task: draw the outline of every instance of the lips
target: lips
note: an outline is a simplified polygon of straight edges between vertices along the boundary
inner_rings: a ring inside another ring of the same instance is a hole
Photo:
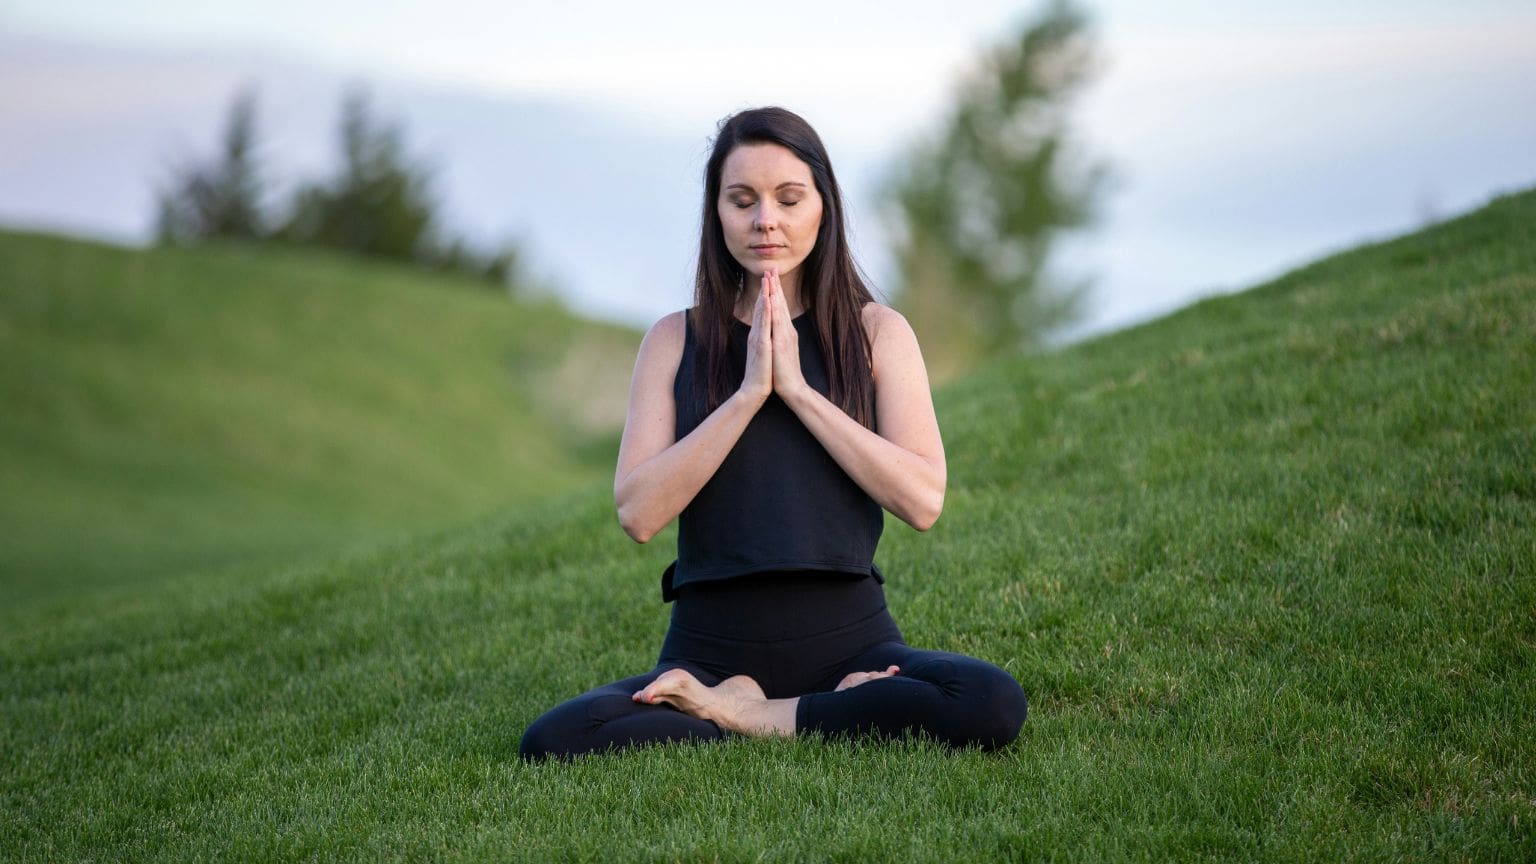
[[[750,247],[753,252],[759,255],[771,254],[785,247],[778,245],[755,245]]]

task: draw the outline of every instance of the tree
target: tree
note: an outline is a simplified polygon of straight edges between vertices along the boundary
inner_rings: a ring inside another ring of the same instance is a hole
[[[260,200],[263,187],[255,159],[256,95],[254,88],[246,87],[237,92],[232,101],[218,159],[207,165],[193,163],[176,170],[168,189],[163,189],[158,196],[157,235],[161,242],[187,243],[215,237],[261,238],[265,229]]]
[[[331,181],[304,185],[296,193],[288,218],[278,234],[285,240],[350,249],[362,254],[424,264],[434,263],[440,250],[435,235],[435,205],[430,190],[430,176],[427,169],[410,164],[403,151],[399,128],[373,120],[365,91],[354,89],[344,99],[339,135],[340,170]]]
[[[235,94],[219,159],[208,165],[192,164],[179,170],[158,201],[158,233],[162,242],[192,243],[220,235],[341,248],[367,256],[404,261],[417,266],[474,276],[510,292],[524,286],[518,247],[510,242],[482,254],[463,240],[441,231],[430,170],[406,157],[399,127],[375,120],[365,91],[354,87],[343,99],[338,138],[339,164],[334,177],[298,186],[288,211],[270,231],[260,205],[263,187],[255,159],[255,93],[249,87]]]
[[[1108,170],[1101,165],[1083,163],[1074,152],[1067,111],[1094,69],[1087,14],[1066,0],[1053,0],[1010,41],[988,55],[978,75],[961,86],[942,134],[910,151],[889,192],[897,224],[900,281],[895,300],[922,334],[941,374],[954,372],[987,356],[1037,348],[1044,336],[1078,315],[1086,285],[1064,285],[1050,273],[1051,251],[1061,232],[1089,225]]]

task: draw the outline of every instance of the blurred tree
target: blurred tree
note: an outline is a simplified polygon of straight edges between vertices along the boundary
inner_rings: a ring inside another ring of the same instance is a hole
[[[962,85],[943,133],[910,151],[888,191],[898,238],[897,255],[900,277],[895,300],[919,331],[939,377],[947,377],[988,356],[1037,348],[1045,336],[1078,315],[1087,285],[1063,285],[1049,271],[1051,249],[1061,232],[1090,224],[1108,169],[1083,160],[1073,152],[1067,109],[1093,71],[1094,57],[1086,13],[1066,0],[1053,0],[1023,27],[1016,38],[991,52],[977,75]]]
[[[255,160],[256,92],[251,86],[237,92],[231,104],[218,160],[206,165],[194,162],[174,170],[169,188],[159,191],[157,210],[157,239],[163,243],[189,243],[212,237],[261,238],[265,230],[260,200],[263,189],[259,170]]]
[[[366,92],[356,87],[344,97],[339,132],[340,165],[337,174],[327,182],[305,184],[296,191],[288,217],[276,235],[285,241],[341,248],[371,256],[403,261],[430,269],[455,272],[479,277],[510,291],[516,289],[518,249],[508,242],[498,253],[482,254],[441,228],[429,167],[411,162],[404,152],[399,126],[379,122],[373,117]]]
[[[440,230],[429,169],[406,158],[399,127],[375,120],[365,90],[354,87],[343,99],[338,139],[340,160],[334,177],[298,186],[287,213],[269,230],[260,203],[264,187],[255,160],[255,92],[245,87],[233,99],[220,159],[208,165],[192,164],[175,170],[170,186],[159,194],[156,230],[161,242],[191,243],[213,237],[239,237],[341,248],[365,255],[403,261],[426,268],[472,275],[512,293],[524,287],[519,246],[509,241],[493,252],[481,253],[462,240]]]
[[[343,248],[367,255],[425,264],[438,264],[441,257],[435,234],[435,204],[430,193],[429,171],[406,161],[398,127],[379,123],[372,117],[366,92],[354,88],[344,99],[339,133],[340,163],[338,174],[327,182],[303,184],[295,194],[287,220],[278,231],[278,237],[289,241]]]

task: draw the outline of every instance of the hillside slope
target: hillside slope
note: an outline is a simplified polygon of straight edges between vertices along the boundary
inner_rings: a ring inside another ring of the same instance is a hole
[[[773,741],[658,749],[564,765],[523,766],[516,758],[517,736],[541,710],[587,687],[650,667],[667,620],[657,584],[672,534],[639,548],[621,538],[606,490],[571,495],[543,510],[374,553],[273,573],[261,583],[192,578],[128,604],[91,594],[70,605],[0,613],[4,790],[0,843],[8,858],[461,858],[471,860],[1528,860],[1536,846],[1536,751],[1528,726],[1536,703],[1536,287],[1536,193],[1522,194],[1412,236],[1338,255],[1241,295],[1209,300],[1165,319],[1046,356],[998,365],[941,393],[939,410],[952,466],[946,514],[926,536],[892,525],[879,554],[893,611],[912,644],[972,653],[1008,667],[1032,695],[1022,739],[998,754],[948,753],[922,741],[880,746]]]
[[[0,232],[0,445],[0,590],[48,591],[240,562],[272,562],[369,538],[435,526],[572,486],[610,470],[569,445],[615,432],[622,414],[594,415],[570,394],[621,401],[638,334],[584,322],[549,303],[512,301],[475,283],[321,252],[242,247],[130,250],[57,237]]]

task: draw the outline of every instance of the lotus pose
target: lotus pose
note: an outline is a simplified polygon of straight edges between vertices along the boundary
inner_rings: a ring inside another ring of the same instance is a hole
[[[915,333],[899,313],[874,301],[849,255],[841,194],[821,139],[801,117],[780,108],[742,111],[722,122],[707,163],[694,306],[662,317],[645,336],[636,361],[615,478],[617,513],[625,533],[642,544],[678,518],[677,559],[662,573],[662,597],[673,604],[670,624],[654,669],[569,699],[538,718],[522,736],[525,758],[565,757],[654,742],[746,736],[925,734],[950,745],[996,748],[1015,739],[1026,714],[1026,697],[1016,680],[995,665],[970,657],[908,646],[885,605],[882,573],[873,561],[886,510],[921,532],[939,518],[946,487],[946,458]]]

